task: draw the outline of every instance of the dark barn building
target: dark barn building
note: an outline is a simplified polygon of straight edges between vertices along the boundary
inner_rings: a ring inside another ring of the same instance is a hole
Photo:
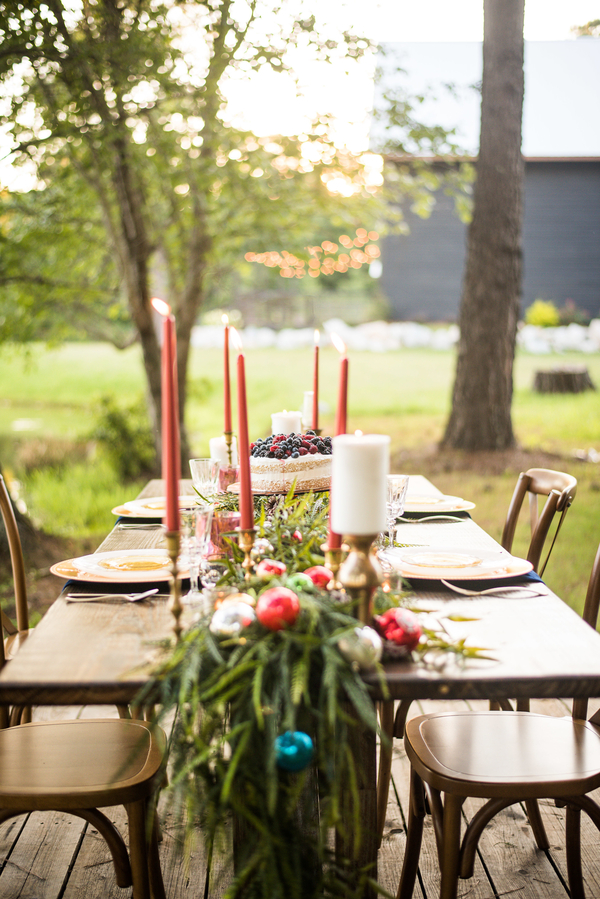
[[[523,241],[524,262],[523,309],[539,298],[551,301],[560,308],[569,299],[593,317],[600,317],[600,159],[539,159],[526,159]],[[389,301],[391,317],[396,320],[451,321],[456,319],[460,300],[467,230],[454,211],[454,200],[440,192],[431,216],[425,220],[407,210],[405,214],[411,232],[406,236],[391,236],[382,241],[382,289]]]
[[[568,41],[526,41],[522,152],[526,162],[525,173],[523,246],[524,258],[523,309],[539,298],[553,301],[560,309],[568,299],[594,317],[600,316],[600,86],[600,40],[591,37]],[[411,233],[406,237],[391,237],[382,242],[382,288],[390,303],[392,317],[401,320],[455,320],[458,312],[465,252],[466,228],[454,212],[454,200],[440,192],[430,218],[424,220],[407,210],[405,214]],[[375,106],[382,91],[402,89],[408,97],[425,97],[417,106],[420,121],[453,130],[463,158],[476,159],[479,141],[482,44],[477,42],[445,43],[389,43],[380,60],[385,76],[375,95]],[[374,150],[384,137],[375,118],[371,137]],[[398,136],[407,152],[419,153],[399,127]]]

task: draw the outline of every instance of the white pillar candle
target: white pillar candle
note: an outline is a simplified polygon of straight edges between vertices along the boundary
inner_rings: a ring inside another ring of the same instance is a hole
[[[227,446],[224,435],[209,439],[210,454],[210,458],[221,463],[222,465],[229,466],[229,458]],[[237,442],[237,438],[233,434],[231,449],[232,458],[231,467],[237,467],[238,463]]]
[[[272,435],[279,434],[301,433],[302,423],[302,415],[300,411],[290,411],[284,410],[281,412],[272,414]]]
[[[313,410],[313,399],[314,391],[305,391],[304,396],[302,414],[302,423],[305,429],[308,429],[312,427]]]
[[[389,472],[390,437],[386,435],[343,434],[333,438],[332,478],[331,485],[331,526],[334,532],[340,534],[359,535],[376,534],[386,529],[386,479]]]

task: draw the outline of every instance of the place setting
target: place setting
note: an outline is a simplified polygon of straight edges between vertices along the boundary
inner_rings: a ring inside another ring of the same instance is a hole
[[[417,514],[425,514],[429,516],[435,516],[441,513],[463,513],[468,512],[475,508],[475,503],[457,496],[445,495],[442,494],[438,495],[412,495],[408,494],[404,506],[404,513]]]
[[[111,510],[113,515],[133,519],[143,519],[162,520],[166,509],[166,496],[153,496],[129,501],[115,507]],[[181,511],[193,508],[196,503],[196,498],[192,495],[185,495],[178,498],[179,507]]]
[[[134,584],[148,582],[168,582],[170,577],[170,561],[166,549],[153,548],[151,549],[126,549],[98,552],[56,563],[50,567],[51,573],[61,578],[89,583],[105,583]],[[178,578],[184,578],[190,575],[183,566],[178,572]]]

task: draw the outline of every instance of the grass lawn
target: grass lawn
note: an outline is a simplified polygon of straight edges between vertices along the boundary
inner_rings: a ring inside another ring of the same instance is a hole
[[[600,472],[595,464],[574,461],[575,449],[600,449],[600,418],[597,392],[565,396],[540,396],[531,390],[535,369],[586,363],[594,382],[600,384],[600,355],[531,356],[519,353],[515,366],[514,424],[518,440],[527,455],[469,459],[453,454],[446,457],[431,451],[442,435],[449,410],[455,360],[454,353],[425,350],[405,350],[383,354],[350,352],[349,428],[391,434],[394,468],[428,474],[442,490],[474,500],[474,518],[498,538],[519,468],[537,465],[570,471],[580,482],[577,498],[567,518],[547,574],[548,583],[574,605],[579,606],[600,536],[599,494]],[[121,352],[105,344],[76,343],[49,350],[41,344],[31,346],[27,355],[3,346],[0,356],[0,462],[24,483],[24,495],[31,515],[51,532],[101,534],[111,526],[110,506],[137,494],[139,484],[122,485],[89,443],[101,395],[111,395],[125,404],[144,401],[144,381],[138,346]],[[251,439],[269,433],[271,412],[301,407],[304,390],[311,388],[311,351],[305,350],[286,352],[271,349],[246,352]],[[187,422],[193,454],[208,455],[208,440],[222,431],[222,357],[218,350],[195,350],[192,357]],[[321,423],[326,433],[332,431],[337,389],[338,354],[331,347],[321,351]],[[44,459],[55,460],[50,477],[43,467]],[[515,552],[524,552],[524,539],[515,546]]]

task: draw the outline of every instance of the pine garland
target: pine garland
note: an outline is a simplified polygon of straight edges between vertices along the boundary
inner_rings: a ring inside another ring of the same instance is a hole
[[[210,862],[214,851],[230,853],[231,825],[238,836],[234,878],[224,894],[229,899],[308,899],[361,896],[370,872],[357,873],[335,858],[331,848],[333,829],[352,829],[358,843],[362,839],[358,800],[359,773],[348,747],[349,728],[360,726],[379,734],[375,707],[357,665],[348,663],[338,648],[338,641],[358,626],[345,594],[332,591],[295,588],[302,609],[293,627],[271,632],[256,621],[234,638],[217,637],[208,629],[209,617],[196,623],[170,651],[144,696],[159,704],[161,720],[177,709],[170,742],[170,791],[174,808],[186,821],[186,848],[188,853],[201,832]],[[243,582],[242,555],[235,541],[231,540],[231,557],[223,580],[255,595],[316,564],[324,563],[320,547],[326,537],[328,498],[322,495],[295,498],[291,494],[257,510],[259,537],[272,545],[274,557],[286,563],[287,573],[281,580]],[[286,731],[302,731],[312,737],[315,749],[312,765],[296,774],[277,767],[275,739]],[[379,611],[400,602],[400,595],[378,592]],[[444,641],[438,632],[430,632],[431,645],[439,649]]]

